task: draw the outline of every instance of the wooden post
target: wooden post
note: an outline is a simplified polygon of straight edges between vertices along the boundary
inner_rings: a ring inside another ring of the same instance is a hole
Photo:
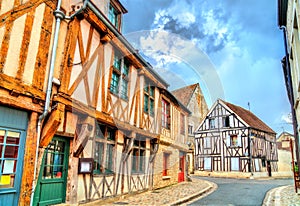
[[[294,157],[293,146],[293,142],[291,138],[290,141],[290,147],[292,158],[292,167],[294,178],[294,182],[295,190],[296,194],[297,192],[299,181],[299,174],[298,172],[300,171],[295,172],[295,168]]]

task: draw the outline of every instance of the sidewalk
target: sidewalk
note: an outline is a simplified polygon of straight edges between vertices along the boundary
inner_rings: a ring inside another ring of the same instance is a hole
[[[284,186],[275,188],[267,192],[263,204],[263,206],[293,206],[300,205],[300,194],[295,193],[294,185],[287,185],[289,186]]]
[[[110,199],[97,201],[84,204],[82,205],[87,206],[112,205],[149,205],[153,206],[170,205],[181,205],[190,201],[198,199],[202,197],[211,193],[217,189],[217,185],[214,183],[199,179],[195,178],[192,178],[192,182],[184,182],[164,188],[132,195],[128,195],[125,197],[118,197]],[[262,206],[293,206],[300,205],[300,195],[296,194],[294,189],[294,185],[284,186],[275,188],[267,192]]]
[[[217,188],[216,184],[206,181],[194,178],[192,178],[192,182],[184,182],[164,188],[133,195],[128,196],[122,199],[120,198],[114,198],[110,200],[102,201],[97,201],[89,203],[83,204],[86,206],[113,205],[171,205],[179,205],[189,201],[194,198],[197,198],[202,195],[211,193]]]

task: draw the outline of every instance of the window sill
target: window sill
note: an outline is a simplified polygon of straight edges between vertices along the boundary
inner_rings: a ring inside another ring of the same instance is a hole
[[[171,176],[163,176],[162,178],[163,180],[167,180],[171,179]]]

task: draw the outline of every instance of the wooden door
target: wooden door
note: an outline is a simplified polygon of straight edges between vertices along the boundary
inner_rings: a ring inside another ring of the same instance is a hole
[[[179,160],[179,169],[178,178],[178,182],[182,182],[184,181],[184,177],[185,171],[184,173],[185,169],[185,155],[181,154]]]
[[[54,137],[52,141],[49,144],[45,151],[42,164],[38,182],[35,193],[34,198],[34,205],[46,205],[57,204],[65,202],[67,177],[68,165],[69,143],[68,139],[58,137]]]
[[[24,152],[24,148],[26,139],[27,117],[27,113],[25,112],[6,107],[0,106],[0,206],[17,206],[19,201],[21,183],[23,170]]]

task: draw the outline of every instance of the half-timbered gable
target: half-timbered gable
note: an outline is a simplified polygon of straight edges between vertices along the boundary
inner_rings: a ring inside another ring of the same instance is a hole
[[[272,167],[272,171],[277,171],[277,167],[276,163],[277,159],[277,150],[275,137],[276,133],[252,113],[251,112],[240,107],[221,100],[217,100],[206,117],[199,126],[196,132],[195,141],[195,162],[197,170],[206,171],[220,171],[259,172],[266,171],[268,166]]]

